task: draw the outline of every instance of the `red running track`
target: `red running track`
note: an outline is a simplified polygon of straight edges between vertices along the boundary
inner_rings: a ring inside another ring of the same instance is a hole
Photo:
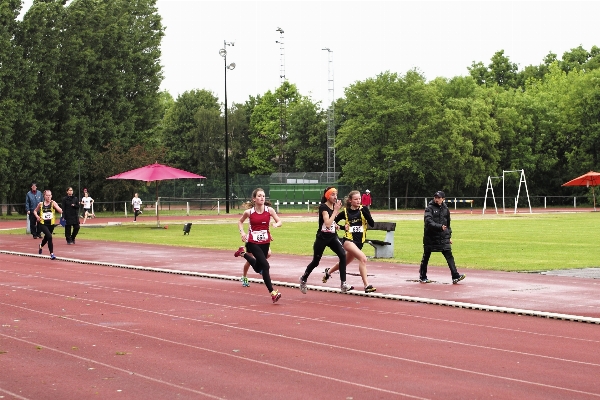
[[[0,366],[0,396],[21,399],[73,399],[92,398],[163,399],[180,398],[253,399],[276,398],[296,399],[317,398],[330,399],[401,398],[448,399],[510,398],[547,399],[591,399],[600,397],[600,338],[598,325],[470,310],[314,291],[303,296],[297,288],[280,288],[283,296],[278,304],[271,304],[263,284],[242,288],[238,282],[142,271],[0,254]]]

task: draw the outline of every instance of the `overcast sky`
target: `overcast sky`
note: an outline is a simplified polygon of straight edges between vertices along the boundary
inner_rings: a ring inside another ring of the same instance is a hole
[[[246,101],[248,97],[274,90],[280,85],[281,55],[283,47],[285,76],[302,94],[327,104],[330,97],[327,68],[332,67],[335,98],[343,97],[344,88],[357,81],[363,81],[387,70],[403,74],[410,69],[417,68],[430,80],[440,76],[449,78],[468,74],[467,68],[474,61],[488,63],[495,52],[501,50],[521,69],[530,64],[539,65],[550,51],[560,58],[564,52],[581,45],[589,51],[593,45],[600,46],[599,30],[597,24],[600,6],[598,1],[366,1],[247,1],[157,0],[157,6],[166,29],[162,44],[162,60],[164,79],[161,87],[176,97],[187,90],[205,89],[214,93],[222,103],[224,96],[224,59],[218,54],[225,40],[235,42],[235,47],[228,47],[227,63],[236,62],[236,69],[227,72],[227,103]],[[330,48],[333,62],[329,64],[329,53],[322,48]],[[276,30],[280,27],[284,31],[283,38]],[[26,0],[25,9],[32,3]]]

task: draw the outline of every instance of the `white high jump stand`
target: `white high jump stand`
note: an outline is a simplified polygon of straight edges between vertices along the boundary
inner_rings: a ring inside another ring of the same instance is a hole
[[[524,184],[526,192],[528,203],[529,208],[529,212],[532,213],[531,205],[525,176],[524,169],[519,170],[513,170],[509,171],[503,170],[502,177],[496,177],[488,176],[488,179],[484,201],[483,213],[485,213],[487,196],[488,191],[491,190],[495,208],[498,214],[492,183],[492,178],[497,179],[502,179],[502,201],[503,213],[506,213],[505,206],[505,175],[508,173],[520,173],[520,180],[516,199],[515,200],[515,204],[514,213],[517,214],[517,207],[521,189],[521,185]]]

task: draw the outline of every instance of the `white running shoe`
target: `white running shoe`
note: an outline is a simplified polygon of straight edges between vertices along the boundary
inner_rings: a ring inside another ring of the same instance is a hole
[[[302,279],[302,277],[300,277],[299,281],[300,285],[300,289],[303,294],[306,294],[307,292],[307,282]]]
[[[349,286],[346,282],[342,282],[341,285],[341,289],[342,293],[346,293],[346,292],[354,289],[354,287],[350,285]]]

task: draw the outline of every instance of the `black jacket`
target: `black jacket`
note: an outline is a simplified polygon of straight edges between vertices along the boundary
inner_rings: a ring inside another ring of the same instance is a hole
[[[452,230],[450,224],[450,211],[444,201],[439,207],[432,199],[429,203],[425,211],[424,218],[424,233],[423,240],[424,250],[434,252],[438,251],[451,250],[451,246],[450,242]],[[443,232],[442,225],[446,225],[447,229]]]
[[[75,196],[65,196],[62,201],[61,207],[63,211],[63,216],[65,219],[67,225],[75,225],[79,224],[79,199]]]

